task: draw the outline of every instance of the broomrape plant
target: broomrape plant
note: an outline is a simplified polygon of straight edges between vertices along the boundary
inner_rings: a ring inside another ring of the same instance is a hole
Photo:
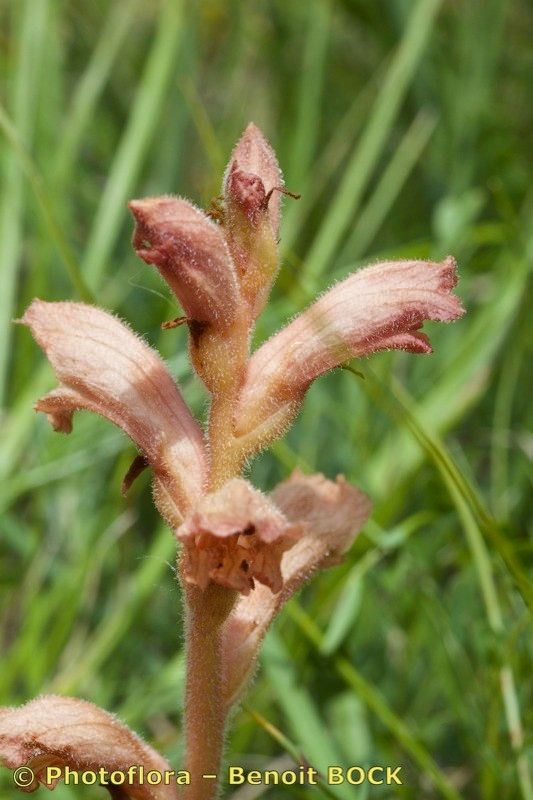
[[[188,326],[191,363],[210,395],[209,419],[205,433],[191,414],[162,359],[123,323],[102,309],[80,303],[33,301],[21,319],[49,358],[60,385],[36,403],[36,410],[46,413],[55,430],[70,434],[74,411],[85,409],[101,414],[124,430],[140,450],[124,481],[124,491],[144,467],[152,469],[154,502],[181,545],[177,563],[186,613],[187,676],[185,714],[187,785],[180,790],[174,785],[148,786],[133,776],[128,785],[108,788],[114,798],[165,800],[181,796],[189,800],[208,800],[218,795],[217,781],[203,779],[203,774],[219,774],[228,714],[244,693],[268,627],[285,602],[314,572],[339,562],[370,514],[370,499],[340,476],[335,480],[296,471],[267,497],[241,475],[248,460],[284,433],[297,415],[311,382],[348,359],[387,349],[402,349],[414,353],[431,353],[430,343],[420,329],[425,320],[450,322],[464,313],[452,290],[456,282],[456,261],[387,261],[362,269],[333,287],[250,356],[250,342],[255,323],[265,306],[279,266],[278,239],[283,181],[274,151],[256,126],[250,123],[234,149],[224,178],[222,207],[207,214],[187,200],[169,195],[129,202],[136,224],[132,242],[139,257],[156,267],[180,303],[185,315],[174,321]],[[170,765],[115,718],[84,700],[46,695],[20,708],[0,710],[0,757],[10,769],[29,764],[36,775],[29,791],[48,781],[45,767],[123,770],[135,764],[164,772]]]

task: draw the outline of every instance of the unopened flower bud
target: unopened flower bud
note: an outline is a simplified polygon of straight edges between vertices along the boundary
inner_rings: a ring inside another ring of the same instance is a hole
[[[240,211],[246,216],[252,226],[257,220],[258,215],[267,213],[267,197],[264,184],[260,177],[240,169],[234,160],[231,166],[226,179],[226,197],[229,205],[234,214]]]
[[[248,214],[264,209],[275,238],[279,233],[281,199],[279,192],[272,191],[283,187],[283,179],[275,152],[260,130],[254,123],[250,123],[232,152],[224,180],[224,197],[230,214],[234,211],[236,206]],[[268,195],[268,203],[264,202]]]
[[[225,201],[225,228],[228,245],[237,268],[243,294],[250,308],[251,317],[255,319],[265,305],[279,262],[277,243],[280,219],[280,190],[283,186],[283,180],[275,153],[257,126],[251,123],[233,150],[224,179],[223,189]]]

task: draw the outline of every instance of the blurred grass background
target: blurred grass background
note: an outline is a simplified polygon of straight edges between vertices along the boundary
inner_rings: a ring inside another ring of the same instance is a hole
[[[44,691],[80,695],[114,711],[180,765],[183,674],[180,597],[174,578],[174,543],[152,507],[147,476],[141,478],[124,501],[118,488],[135,450],[109,423],[79,413],[72,436],[58,436],[32,410],[32,402],[55,383],[50,369],[27,331],[11,324],[35,295],[48,300],[91,298],[124,317],[164,354],[198,416],[205,415],[205,395],[187,365],[185,331],[160,332],[159,323],[179,313],[165,286],[133,255],[127,198],[176,191],[206,206],[219,191],[221,173],[234,142],[249,119],[258,123],[276,147],[289,189],[303,193],[300,202],[285,200],[282,271],[269,308],[259,324],[258,342],[332,282],[363,263],[386,257],[458,257],[466,316],[452,326],[427,325],[436,353],[428,358],[386,353],[354,365],[364,378],[342,369],[318,381],[290,435],[251,467],[254,481],[269,489],[296,465],[332,476],[341,471],[373,496],[376,511],[343,566],[317,577],[280,617],[265,645],[260,674],[234,723],[228,744],[228,762],[258,768],[286,765],[301,751],[311,764],[403,765],[404,787],[260,788],[234,797],[441,798],[532,799],[529,765],[532,713],[530,587],[526,581],[531,552],[526,533],[532,440],[528,427],[526,282],[533,254],[532,216],[533,8],[526,0],[388,0],[306,0],[261,2],[162,0],[3,0],[1,17],[0,392],[2,411],[0,522],[1,704],[18,704]],[[104,797],[104,789],[58,787],[57,800]],[[1,770],[1,797],[18,798],[7,770]]]

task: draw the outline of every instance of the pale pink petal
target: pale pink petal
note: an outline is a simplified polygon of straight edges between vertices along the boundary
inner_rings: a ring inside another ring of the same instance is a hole
[[[79,409],[86,409],[102,415],[123,429],[137,445],[154,470],[157,481],[164,484],[178,519],[202,491],[206,476],[205,451],[202,431],[185,404],[177,387],[160,357],[123,323],[105,311],[85,304],[65,302],[49,303],[34,299],[20,322],[29,326],[35,339],[45,352],[60,382],[61,386],[37,402],[36,409],[45,412],[56,430],[70,433],[72,414]]]
[[[239,434],[245,433],[262,424],[270,417],[287,410],[287,418],[291,418],[299,406],[306,390],[314,379],[351,358],[364,356],[383,349],[403,349],[416,353],[431,353],[429,339],[418,330],[426,320],[448,322],[456,319],[464,313],[459,300],[451,291],[457,282],[455,260],[450,256],[444,262],[407,261],[385,262],[362,269],[329,290],[309,308],[257,350],[250,361],[236,417],[236,429]]]
[[[211,581],[247,594],[253,589],[256,580],[266,586],[269,593],[280,591],[282,583],[280,568],[280,561],[283,553],[293,546],[302,533],[302,526],[296,523],[291,525],[275,505],[244,479],[234,478],[217,491],[203,496],[195,508],[177,531],[177,537],[183,544],[182,566],[185,580],[205,589]]]
[[[250,123],[236,145],[231,155],[224,179],[224,193],[227,205],[237,201],[248,214],[252,215],[264,205],[269,194],[268,205],[268,216],[273,232],[277,237],[279,230],[281,201],[279,192],[274,190],[283,187],[283,180],[275,152],[261,131],[254,123]]]
[[[47,782],[46,767],[68,768],[80,772],[100,771],[128,773],[130,766],[144,766],[146,773],[152,770],[162,774],[172,769],[164,759],[114,716],[89,702],[73,698],[48,695],[34,700],[21,707],[0,709],[0,761],[12,770],[28,765],[36,775],[36,783],[25,790],[34,791],[40,783],[54,789],[58,779]],[[177,800],[176,780],[155,787],[139,781],[139,774],[132,774],[121,787],[123,797],[133,800]]]
[[[133,242],[137,254],[147,263],[155,265],[178,299],[187,317],[188,322],[225,327],[229,325],[235,317],[240,300],[236,272],[223,234],[219,226],[210,220],[203,212],[188,201],[177,197],[163,196],[130,201],[129,206],[136,220]]]
[[[225,625],[223,637],[224,649],[225,677],[227,689],[226,701],[229,706],[240,696],[253,670],[259,647],[270,624],[283,605],[315,571],[338,563],[351,545],[370,514],[371,506],[369,498],[357,488],[349,485],[340,475],[334,483],[320,474],[306,476],[296,470],[289,479],[278,485],[271,497],[289,521],[305,524],[305,532],[292,547],[283,554],[281,565],[282,589],[274,595],[259,583],[248,596],[240,598]]]

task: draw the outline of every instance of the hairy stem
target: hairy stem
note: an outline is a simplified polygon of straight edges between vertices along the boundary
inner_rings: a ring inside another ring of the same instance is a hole
[[[222,628],[236,601],[238,593],[213,582],[204,590],[182,581],[186,607],[186,645],[187,661],[185,719],[186,739],[186,768],[189,772],[191,782],[183,794],[184,800],[214,800],[219,793],[225,731],[229,708],[225,702],[224,667],[222,648]],[[211,464],[208,491],[214,491],[242,471],[246,451],[234,435],[234,414],[248,361],[250,330],[249,312],[244,308],[236,318],[231,329],[220,335],[206,336],[191,352],[194,367],[212,394],[209,418],[208,437]]]
[[[213,398],[210,414],[209,425],[209,438],[211,457],[210,490],[213,491],[219,488],[231,478],[241,473],[244,460],[244,452],[233,432],[233,417],[235,409],[235,399],[231,396],[219,398]]]
[[[205,590],[183,582],[187,613],[186,636],[187,665],[185,722],[186,732],[186,768],[190,774],[191,783],[184,792],[184,800],[213,800],[218,797],[228,708],[224,701],[224,669],[222,649],[222,628],[237,598],[237,592],[211,582]],[[197,363],[208,379],[213,393],[210,411],[208,437],[211,459],[209,490],[214,491],[231,478],[241,473],[244,460],[243,450],[236,442],[233,423],[236,402],[246,367],[248,352],[249,322],[245,314],[240,316],[226,338],[220,341],[212,340]]]
[[[186,738],[187,746],[186,769],[190,772],[191,784],[184,789],[183,800],[213,800],[218,796],[227,712],[222,701],[223,689],[221,646],[221,629],[236,600],[237,593],[213,583],[203,591],[195,586],[183,585],[187,601],[187,625],[186,630],[187,646],[186,719]]]
[[[216,362],[216,370],[212,370],[212,397],[210,409],[208,436],[211,458],[210,491],[216,490],[229,480],[242,472],[246,455],[243,445],[235,436],[234,417],[248,361],[250,324],[248,313],[243,311],[235,321],[233,327],[218,347],[212,347],[204,354],[210,367],[212,361]]]

